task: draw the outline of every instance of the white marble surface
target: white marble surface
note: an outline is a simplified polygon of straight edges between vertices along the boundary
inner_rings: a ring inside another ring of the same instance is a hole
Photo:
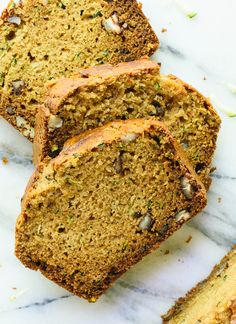
[[[147,257],[119,280],[96,304],[90,304],[69,294],[46,279],[39,273],[25,269],[14,256],[14,231],[15,221],[20,209],[20,199],[33,168],[31,162],[31,145],[5,122],[0,119],[0,324],[21,324],[29,322],[51,324],[61,323],[80,324],[109,323],[120,324],[137,323],[157,324],[161,322],[160,315],[166,312],[177,297],[182,296],[185,292],[208,274],[210,270],[236,241],[236,118],[230,118],[221,110],[224,109],[236,112],[236,96],[228,86],[230,84],[236,85],[236,48],[235,41],[236,21],[235,17],[236,7],[236,0],[187,0],[183,1],[167,0],[143,0],[143,7],[161,40],[161,47],[154,59],[162,63],[162,72],[175,74],[196,87],[212,99],[223,121],[214,163],[217,168],[209,196],[209,203],[205,211],[166,242],[159,251]],[[187,18],[186,12],[196,12],[197,16],[192,19]],[[0,0],[0,11],[7,4],[7,0]],[[9,163],[5,166],[1,160],[4,156],[9,158]],[[192,241],[187,244],[186,240],[191,235]],[[167,32],[161,33],[161,28],[167,28]],[[170,255],[163,255],[166,250],[170,251]],[[182,4],[187,5],[186,11]]]

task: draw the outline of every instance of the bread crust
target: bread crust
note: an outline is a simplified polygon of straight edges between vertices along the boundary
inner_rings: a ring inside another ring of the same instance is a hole
[[[121,15],[130,12],[131,16],[139,17],[142,24],[142,31],[139,26],[136,31],[131,34],[125,29],[122,33],[124,45],[128,54],[126,59],[121,55],[116,55],[106,60],[114,64],[115,64],[124,60],[134,60],[146,55],[150,56],[155,52],[159,45],[159,41],[146,17],[141,10],[141,7],[136,0],[121,0],[123,1],[114,0],[109,2],[102,0],[103,6],[109,6],[109,11],[114,12]],[[31,105],[30,109],[24,113],[18,114],[17,110],[19,103],[20,96],[15,99],[6,97],[2,95],[2,100],[0,100],[0,115],[32,142],[33,140],[33,129],[35,126],[35,118],[38,106]],[[20,1],[19,4],[14,4],[14,0],[11,0],[7,7],[3,12],[0,18],[0,27],[5,24],[9,24],[7,21],[9,17],[16,15],[21,16],[22,20],[24,17],[24,9],[29,10],[39,4],[44,4],[44,0],[30,0]],[[16,119],[17,116],[23,117],[27,124],[27,129],[32,130],[26,132],[24,128],[20,126]],[[8,114],[6,110],[7,106],[13,106],[16,111],[15,115]],[[44,100],[44,96],[43,95],[38,105],[43,104]],[[136,40],[141,46],[135,46]],[[75,71],[79,68],[75,65]],[[25,102],[24,98],[21,100]]]
[[[48,92],[44,105],[40,107],[36,117],[36,121],[35,136],[33,148],[33,163],[36,165],[47,156],[49,143],[48,130],[48,121],[50,114],[57,115],[61,106],[65,100],[79,89],[81,91],[87,87],[104,83],[104,81],[113,80],[120,75],[134,75],[139,72],[146,73],[153,69],[160,70],[159,65],[145,58],[143,59],[127,63],[120,63],[115,66],[108,64],[80,70],[71,78],[64,78],[51,82],[47,84]]]
[[[59,155],[54,159],[53,158],[53,163],[55,166],[60,164],[64,159],[67,155],[71,155],[75,153],[79,154],[83,154],[95,148],[102,143],[109,144],[120,139],[123,133],[133,133],[138,134],[143,133],[150,128],[153,127],[160,129],[168,136],[169,140],[173,145],[176,149],[177,154],[184,163],[190,172],[190,173],[194,174],[200,187],[204,188],[187,157],[181,146],[171,134],[165,124],[153,118],[150,119],[132,119],[124,121],[117,121],[111,122],[101,127],[91,130],[85,132],[68,140],[64,145],[63,149]]]
[[[199,100],[203,100],[204,104],[204,106],[216,120],[217,121],[216,126],[217,127],[216,132],[216,139],[220,130],[221,122],[221,120],[213,106],[208,98],[204,96],[195,88],[191,85],[185,82],[174,75],[168,75],[168,79],[169,78],[182,86],[187,90],[195,94],[199,99]],[[213,155],[214,154],[210,154],[206,162],[206,166],[207,165],[200,175],[202,181],[204,178],[204,184],[207,191],[208,191],[211,185],[212,181],[212,179],[208,176],[211,172],[212,168],[211,163],[212,165]],[[216,140],[215,140],[212,147],[211,148],[212,152],[214,152],[216,148]]]
[[[47,84],[48,92],[44,105],[45,108],[48,108],[49,112],[53,114],[57,114],[59,110],[62,103],[78,89],[81,91],[87,87],[91,85],[98,85],[104,83],[104,81],[111,81],[117,79],[115,78],[122,75],[127,76],[137,75],[135,74],[140,73],[148,73],[153,70],[160,71],[159,65],[149,60],[146,57],[139,60],[134,61],[126,63],[120,63],[116,65],[106,64],[99,66],[92,67],[88,69],[81,69],[75,74],[70,78],[64,78],[56,80]]]
[[[36,128],[34,144],[34,152],[33,161],[36,166],[41,160],[47,156],[50,151],[51,142],[60,137],[64,131],[56,130],[52,133],[48,128],[47,121],[50,115],[60,115],[60,110],[66,100],[76,92],[81,92],[89,87],[98,86],[102,84],[111,83],[116,80],[120,76],[124,77],[141,74],[155,73],[159,74],[160,70],[159,65],[145,58],[129,63],[122,63],[115,66],[109,65],[104,65],[87,69],[82,69],[75,75],[70,78],[63,78],[55,81],[48,84],[48,94],[44,104],[39,110],[36,119]],[[211,182],[209,175],[211,168],[212,157],[216,147],[216,141],[220,126],[221,121],[209,100],[202,95],[194,88],[183,81],[172,75],[164,76],[159,75],[161,80],[173,81],[176,87],[174,96],[184,94],[185,90],[189,94],[193,93],[195,98],[201,102],[203,107],[209,112],[211,118],[215,120],[215,138],[207,139],[207,152],[204,159],[205,167],[201,171],[200,175],[207,189],[209,189]]]
[[[94,301],[102,295],[113,283],[119,277],[133,265],[143,258],[146,255],[158,248],[162,242],[166,239],[181,226],[184,222],[173,225],[161,238],[156,236],[152,238],[144,250],[130,260],[126,260],[122,266],[123,270],[118,273],[108,273],[107,279],[99,289],[95,287],[94,290],[82,291],[79,288],[75,289],[72,284],[64,283],[61,277],[62,273],[56,268],[41,262],[36,262],[29,257],[23,257],[19,247],[20,239],[20,231],[24,228],[24,224],[27,220],[26,211],[27,206],[30,202],[33,190],[43,166],[47,163],[55,172],[75,156],[81,156],[92,150],[102,144],[109,144],[120,140],[124,134],[137,134],[141,135],[153,128],[159,130],[165,134],[175,149],[176,155],[176,160],[182,161],[186,172],[190,174],[194,179],[198,204],[191,213],[192,217],[202,210],[206,204],[206,192],[204,187],[193,170],[183,150],[169,132],[165,125],[153,119],[137,119],[132,120],[112,122],[102,127],[84,133],[66,142],[63,149],[59,155],[55,158],[39,164],[37,169],[32,177],[24,198],[22,206],[22,212],[18,219],[16,227],[16,247],[15,252],[17,257],[28,267],[35,270],[39,270],[47,277],[73,293],[90,301]]]
[[[229,253],[222,259],[220,263],[215,266],[212,271],[207,278],[200,282],[193,288],[183,297],[179,298],[175,303],[175,304],[166,314],[162,316],[163,322],[163,324],[166,324],[182,311],[182,310],[187,302],[191,300],[193,298],[201,291],[205,284],[215,277],[217,273],[222,270],[222,266],[226,265],[227,263],[230,259],[231,258],[236,255],[236,244]],[[214,296],[211,297],[214,298]],[[206,314],[201,314],[204,315]]]

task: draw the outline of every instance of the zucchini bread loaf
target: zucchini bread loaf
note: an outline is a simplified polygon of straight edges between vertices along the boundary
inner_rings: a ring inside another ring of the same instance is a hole
[[[43,103],[45,92],[44,86],[47,81],[64,76],[68,76],[78,68],[102,64],[106,62],[114,63],[133,60],[153,53],[158,46],[158,40],[149,23],[135,0],[19,0],[17,5],[11,0],[8,9],[4,11],[0,20],[0,114],[24,135],[32,140],[34,136],[34,127],[36,111],[39,104]]]
[[[230,253],[222,260],[220,264],[215,267],[210,275],[207,279],[200,283],[183,298],[179,299],[173,308],[169,311],[167,315],[163,316],[163,323],[167,324],[195,324],[199,323],[204,324],[236,324],[236,247],[234,247]]]
[[[69,78],[64,78],[51,83],[48,96],[45,103],[39,110],[36,123],[36,133],[34,145],[34,159],[35,165],[47,155],[54,157],[62,148],[65,141],[69,138],[89,129],[94,128],[111,120],[148,117],[154,117],[165,122],[172,134],[184,148],[193,166],[206,186],[209,187],[210,181],[208,175],[210,170],[212,157],[215,149],[217,136],[220,125],[220,120],[209,101],[190,86],[173,76],[162,76],[159,72],[159,67],[156,63],[143,59],[138,61],[120,64],[116,66],[106,65],[83,70],[76,76]]]
[[[199,212],[206,204],[205,189],[192,169],[181,148],[163,125],[155,120],[138,119],[134,120],[112,122],[100,128],[87,132],[68,141],[58,157],[39,164],[29,184],[22,203],[22,212],[18,219],[16,231],[16,256],[28,267],[40,271],[47,277],[75,294],[94,302],[113,282],[132,266],[157,247],[184,223]]]

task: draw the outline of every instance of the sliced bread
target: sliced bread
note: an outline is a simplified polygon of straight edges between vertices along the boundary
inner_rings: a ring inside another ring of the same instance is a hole
[[[28,267],[40,271],[48,278],[75,294],[94,302],[119,277],[132,266],[157,247],[184,223],[201,211],[206,204],[206,193],[204,187],[194,173],[182,150],[163,124],[153,120],[138,119],[134,120],[112,122],[100,128],[87,132],[68,141],[57,158],[40,163],[29,184],[22,203],[22,212],[18,219],[16,231],[16,256]]]
[[[163,323],[167,324],[195,324],[199,323],[206,324],[236,324],[236,247],[234,247],[230,253],[222,260],[220,264],[215,267],[210,275],[207,279],[200,283],[188,293],[185,297],[178,300],[175,305],[163,318]]]
[[[85,70],[81,70],[78,75],[70,78],[64,78],[51,83],[49,87],[49,93],[45,103],[39,110],[36,123],[36,134],[34,144],[34,160],[35,164],[48,155],[53,157],[59,153],[67,139],[89,129],[94,128],[112,120],[133,118],[154,117],[162,121],[166,124],[173,135],[184,148],[194,168],[208,189],[210,182],[209,174],[211,167],[211,162],[215,147],[220,124],[220,119],[207,99],[190,86],[173,76],[164,76],[159,74],[159,67],[156,63],[143,59],[134,62],[122,63],[116,66],[106,65]]]
[[[134,0],[19,0],[10,2],[8,9],[4,11],[0,20],[0,114],[24,135],[32,140],[34,136],[34,128],[36,111],[39,104],[43,103],[45,92],[44,86],[47,81],[64,76],[68,76],[79,68],[102,64],[107,62],[114,63],[133,60],[153,53],[158,46],[158,40],[148,21],[142,12],[141,6]]]

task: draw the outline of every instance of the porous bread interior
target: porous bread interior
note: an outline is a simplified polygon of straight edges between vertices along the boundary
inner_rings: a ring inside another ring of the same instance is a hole
[[[54,170],[51,163],[41,172],[33,190],[27,198],[28,202],[24,211],[26,219],[17,229],[17,237],[16,253],[23,263],[30,267],[39,267],[46,276],[80,296],[89,299],[100,296],[111,284],[118,277],[131,266],[138,261],[169,234],[180,227],[180,223],[175,219],[176,212],[187,209],[193,217],[200,209],[202,202],[200,198],[196,198],[199,192],[189,201],[182,192],[180,178],[186,174],[186,167],[177,155],[175,149],[168,136],[156,130],[138,137],[135,141],[128,143],[120,141],[109,144],[102,144],[82,156],[75,154],[69,157],[65,157],[65,161]],[[141,230],[139,224],[148,212],[150,213],[153,223],[151,230]]]
[[[175,79],[170,76],[159,76],[159,69],[152,69],[150,72],[144,71],[132,76],[125,74],[117,78],[108,79],[103,82],[93,85],[89,85],[80,89],[65,100],[60,106],[57,114],[63,121],[62,127],[53,131],[47,129],[46,140],[45,144],[41,139],[36,139],[41,142],[44,150],[43,154],[53,157],[60,150],[67,139],[88,129],[94,128],[112,120],[121,119],[139,118],[151,116],[159,119],[165,123],[174,137],[182,144],[193,166],[203,182],[208,188],[209,182],[208,174],[210,170],[211,159],[215,149],[217,136],[219,130],[220,122],[219,118],[205,98],[195,91],[185,86],[182,82]]]
[[[1,103],[0,114],[23,132],[24,136],[33,137],[33,129],[37,107],[43,100],[45,93],[44,84],[50,80],[75,73],[79,67],[87,67],[108,62],[115,63],[139,58],[145,55],[151,55],[156,48],[158,43],[157,39],[148,22],[144,17],[135,1],[75,0],[49,0],[46,6],[41,0],[24,1],[23,7],[15,6],[8,15],[21,18],[20,25],[7,22],[7,16],[0,26],[0,89]],[[127,27],[119,35],[111,32],[107,32],[103,26],[103,22],[114,14],[116,12],[120,25],[127,23]],[[12,84],[15,80],[24,82],[25,86],[18,94],[14,93]],[[19,116],[25,119],[16,120]]]
[[[198,323],[207,324],[231,324],[232,311],[231,306],[236,300],[236,252],[234,248],[232,253],[221,262],[219,266],[216,267],[208,279],[197,286],[181,304],[181,302],[170,316],[164,316],[165,319],[163,323],[176,324],[194,324]]]

